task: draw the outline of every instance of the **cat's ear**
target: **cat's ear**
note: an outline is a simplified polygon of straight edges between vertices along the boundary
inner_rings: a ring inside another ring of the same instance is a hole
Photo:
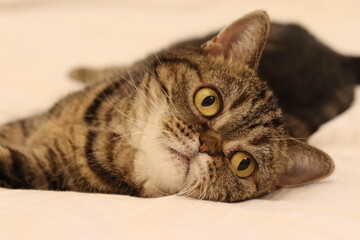
[[[267,40],[269,34],[270,22],[268,15],[263,11],[259,10],[248,14],[234,22],[225,28],[215,37],[202,45],[203,49],[210,53],[224,57],[225,60],[234,61],[248,64],[251,68],[256,69],[261,55]]]
[[[327,154],[322,151],[303,142],[293,139],[287,141],[288,145],[288,149],[285,156],[287,164],[286,165],[280,174],[278,186],[281,187],[293,187],[302,185],[307,184],[326,177],[332,173],[334,169],[334,165],[333,161]]]

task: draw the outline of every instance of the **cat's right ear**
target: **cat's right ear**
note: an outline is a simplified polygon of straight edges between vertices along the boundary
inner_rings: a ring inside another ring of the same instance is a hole
[[[223,57],[226,60],[233,62],[247,64],[253,69],[257,69],[258,63],[269,34],[270,24],[269,18],[265,11],[258,10],[248,14],[234,22],[225,28],[215,37],[202,45],[202,48],[209,53]]]
[[[322,151],[304,142],[294,139],[287,139],[287,148],[286,155],[284,152],[284,167],[280,173],[279,178],[278,187],[292,187],[299,186],[313,182],[319,180],[328,176],[332,173],[334,169],[334,165],[333,161],[329,155]]]

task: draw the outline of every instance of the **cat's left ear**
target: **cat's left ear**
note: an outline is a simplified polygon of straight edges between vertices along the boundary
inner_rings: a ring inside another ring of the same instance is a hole
[[[269,18],[265,11],[258,10],[248,14],[234,22],[225,28],[215,37],[202,45],[202,48],[208,52],[215,55],[222,56],[226,60],[244,63],[248,65],[253,69],[257,69],[258,63],[269,34],[270,24]]]
[[[286,158],[286,165],[280,174],[279,178],[278,187],[293,187],[302,185],[310,183],[319,180],[328,176],[332,173],[334,169],[334,165],[333,161],[330,156],[315,147],[311,146],[304,142],[299,141],[295,139],[290,139],[287,141],[288,149],[284,157]]]

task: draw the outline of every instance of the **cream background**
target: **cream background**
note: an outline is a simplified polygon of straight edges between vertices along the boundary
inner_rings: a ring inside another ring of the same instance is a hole
[[[82,65],[99,66],[111,64],[127,64],[180,39],[203,34],[227,24],[249,11],[257,9],[266,9],[273,20],[298,22],[310,29],[316,36],[341,53],[360,54],[360,1],[315,1],[255,0],[251,1],[217,0],[125,0],[121,1],[109,0],[0,0],[0,123],[45,110],[53,104],[59,97],[81,87],[67,78],[66,73],[71,67]],[[0,189],[0,239],[197,239],[360,239],[360,233],[360,136],[360,88],[357,88],[357,98],[352,108],[323,127],[311,139],[312,144],[323,149],[333,157],[336,165],[336,172],[326,180],[308,186],[292,189],[283,189],[260,199],[233,204],[209,202],[171,196],[157,199],[141,199],[128,196]]]

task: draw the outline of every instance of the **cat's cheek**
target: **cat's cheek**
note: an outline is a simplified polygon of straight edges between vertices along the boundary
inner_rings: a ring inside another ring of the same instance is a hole
[[[140,152],[137,156],[134,161],[134,170],[136,181],[137,182],[143,185],[144,194],[148,197],[154,197],[165,196],[170,194],[174,194],[180,191],[182,186],[184,185],[185,179],[188,172],[188,164],[184,162],[181,158],[173,154],[167,152],[163,150],[163,151]]]

